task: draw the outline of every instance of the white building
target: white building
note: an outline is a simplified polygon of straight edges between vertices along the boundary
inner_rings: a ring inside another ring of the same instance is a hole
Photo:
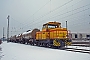
[[[88,39],[89,41],[90,37],[90,33],[71,33],[70,35],[71,39]]]

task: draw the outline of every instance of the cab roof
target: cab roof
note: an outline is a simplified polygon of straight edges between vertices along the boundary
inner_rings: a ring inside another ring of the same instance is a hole
[[[57,22],[49,22],[45,24],[43,24],[43,26],[48,25],[56,26],[57,25],[61,25],[61,23]]]

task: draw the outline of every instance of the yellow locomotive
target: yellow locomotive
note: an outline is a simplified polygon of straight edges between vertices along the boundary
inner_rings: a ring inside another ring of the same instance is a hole
[[[63,28],[61,27],[61,23],[57,22],[49,22],[45,24],[43,24],[43,26],[42,31],[38,32],[36,32],[36,41],[38,41],[38,44],[41,45],[45,45],[57,47],[61,47],[69,45],[71,45],[71,41],[68,37],[68,32],[67,28]]]

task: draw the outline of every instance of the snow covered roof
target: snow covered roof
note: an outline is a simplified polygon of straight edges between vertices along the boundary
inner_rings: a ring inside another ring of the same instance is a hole
[[[17,38],[19,35],[16,35]]]
[[[17,35],[15,36],[17,37],[21,35],[21,34]]]
[[[28,30],[30,31],[27,31],[23,33],[22,34],[22,35],[31,33],[32,31],[33,30]]]

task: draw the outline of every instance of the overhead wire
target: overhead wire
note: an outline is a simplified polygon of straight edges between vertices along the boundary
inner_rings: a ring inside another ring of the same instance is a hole
[[[58,16],[65,15],[63,14],[69,13],[76,10],[83,8],[90,5],[90,4],[89,4],[82,6],[74,9],[70,11],[63,13],[59,15]],[[61,18],[61,19],[64,18],[74,15],[81,12],[85,10],[88,10],[90,8],[86,9],[85,9],[76,13],[71,14],[67,16]],[[47,20],[52,18],[56,18],[57,16],[53,16],[55,17],[48,18]],[[59,17],[59,19],[60,19],[60,18]],[[40,22],[41,22],[41,21],[40,20]]]
[[[40,19],[50,14],[50,12],[48,12],[48,13],[44,15],[37,19],[35,19],[35,20],[31,22],[31,24],[29,22],[30,25],[28,26],[33,25],[38,23],[39,25],[39,22],[44,21],[45,20],[41,20],[38,19]],[[74,13],[73,12],[73,15],[79,13],[90,9],[90,8],[86,8],[88,9],[82,9],[84,10]],[[51,12],[53,12],[59,9],[60,8],[59,6],[56,10],[52,10]],[[71,16],[72,14],[71,14],[68,16],[63,17],[63,18]],[[34,21],[37,20],[39,20],[38,22],[34,23],[36,22]],[[66,5],[61,5],[63,6],[67,5],[65,4]],[[27,26],[27,25],[28,24],[24,25]],[[67,12],[68,13],[71,11]],[[34,22],[33,24],[32,22],[33,22]],[[71,1],[72,1],[73,0],[71,0]],[[82,7],[81,6],[81,8],[82,8]],[[78,8],[77,7],[77,9],[78,9]],[[41,10],[41,9],[40,8],[40,10]],[[34,13],[34,15],[35,15],[35,14]],[[61,19],[62,19],[62,18],[61,17]]]
[[[12,25],[13,22],[14,24],[16,20],[17,25],[19,22],[20,25],[19,26],[21,25],[21,27],[16,26],[15,24],[15,26],[11,26],[10,24],[10,31],[11,35],[14,34],[14,36],[17,32],[20,33],[27,31],[25,29],[24,31],[22,25],[24,25],[24,23],[22,23],[19,21],[18,21],[11,16],[10,15],[11,20],[10,20]],[[14,20],[14,22],[11,21]]]
[[[85,5],[78,8],[76,8],[72,10],[66,12],[58,15],[50,18],[50,19],[53,18],[57,18],[59,16],[70,13],[70,12],[75,11],[79,9],[83,8],[90,5],[90,4],[86,5]],[[73,14],[72,13],[72,15],[73,15]]]
[[[50,0],[46,3],[40,8],[35,12],[27,19],[25,20],[27,20],[31,17],[32,17],[37,13],[48,4],[51,0]],[[33,21],[35,20],[31,19],[32,22],[31,23],[35,22]],[[27,23],[26,24],[27,26]]]
[[[60,8],[69,3],[74,0],[71,0],[66,3],[62,5],[57,8],[56,7],[53,11],[52,9],[52,12],[56,11],[54,10]],[[37,19],[35,19],[40,21],[42,20],[38,20],[50,14],[50,12],[49,12],[45,14],[44,15]],[[77,3],[81,2],[83,0],[81,0],[78,2]],[[38,23],[37,21],[36,23]],[[76,3],[75,4],[76,6]]]
[[[61,18],[62,19],[63,19],[70,16],[77,14],[90,9],[90,8],[88,8],[83,10],[82,10],[75,13],[69,15]]]
[[[46,3],[34,13],[32,13],[34,14],[29,17],[31,17],[35,15],[37,13],[43,8],[45,7],[43,6],[45,6],[51,1],[49,1]],[[16,21],[25,26],[26,24],[27,26],[27,22],[25,25],[25,22],[22,23],[16,20],[11,17],[12,19],[12,20]],[[32,20],[32,22],[33,22],[33,21]],[[24,28],[24,27],[23,26],[23,28]]]
[[[51,0],[50,0],[46,3],[40,8],[29,17],[35,17],[33,16],[37,13],[48,4]],[[29,19],[32,21],[29,23],[28,24],[34,23],[32,22],[36,22],[32,19]],[[26,24],[22,27],[26,27],[27,26],[27,22]],[[30,18],[26,19],[27,20]]]
[[[67,2],[62,5],[61,5],[58,7],[52,10],[50,11],[52,12],[49,12],[40,17],[41,18],[35,19],[37,20],[42,18],[53,12],[66,5],[73,1],[74,0],[71,0]],[[40,19],[39,21],[41,21]],[[33,25],[33,24],[32,23],[32,25]]]

